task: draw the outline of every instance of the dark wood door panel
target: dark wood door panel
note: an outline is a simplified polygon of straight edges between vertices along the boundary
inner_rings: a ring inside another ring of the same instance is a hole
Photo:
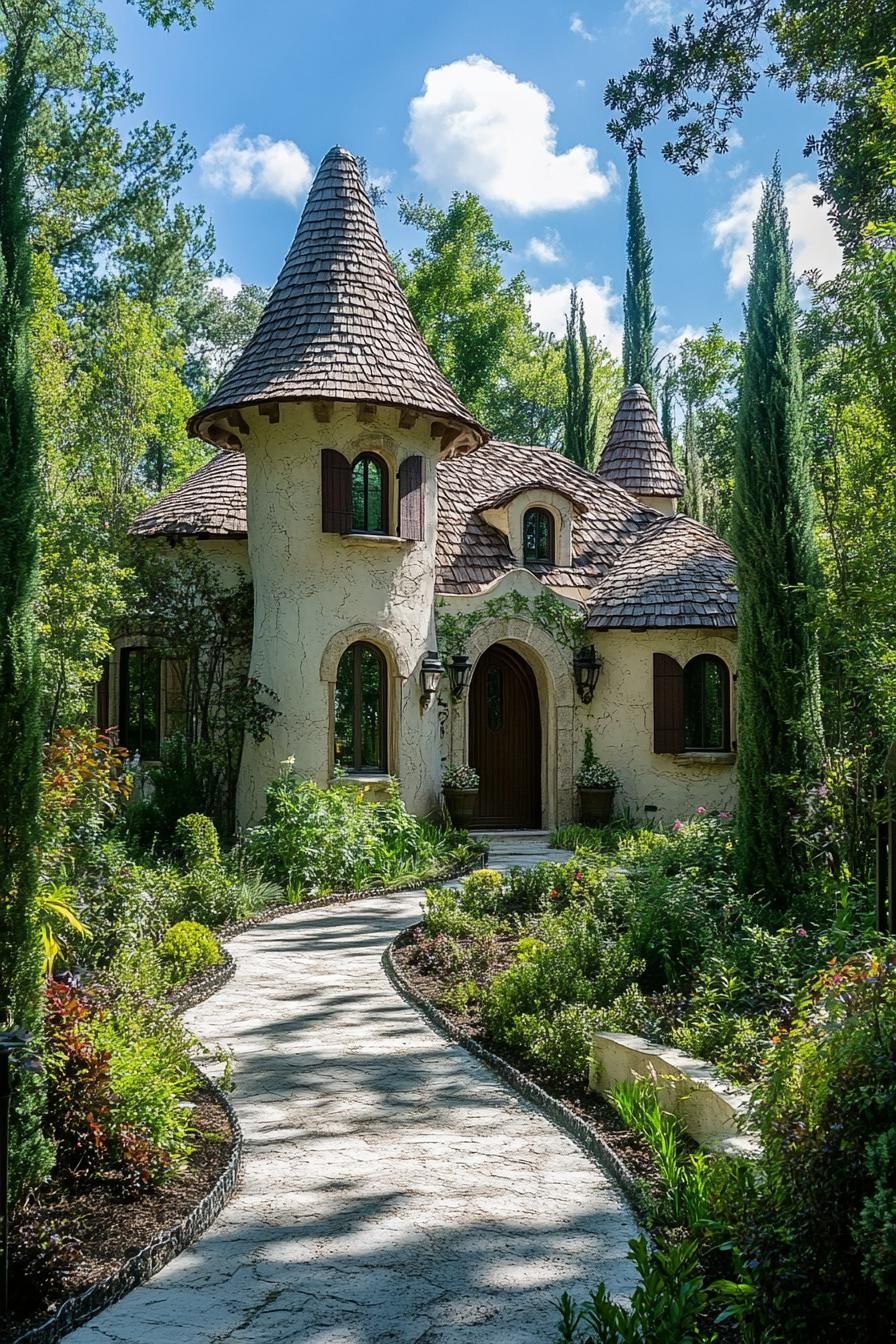
[[[505,645],[494,645],[480,658],[475,670],[470,692],[470,762],[480,773],[480,785],[476,825],[485,829],[518,828],[537,828],[541,821],[541,727],[537,686],[531,668],[519,655]]]

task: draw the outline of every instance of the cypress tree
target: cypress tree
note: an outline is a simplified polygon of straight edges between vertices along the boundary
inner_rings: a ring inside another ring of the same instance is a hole
[[[624,385],[628,387],[637,382],[644,388],[651,400],[655,401],[655,358],[654,333],[656,314],[652,299],[652,249],[647,233],[637,173],[637,164],[633,158],[630,165],[627,205],[627,264],[624,300],[623,363]]]
[[[673,449],[673,392],[674,374],[670,369],[666,374],[663,381],[660,399],[660,424],[661,432],[671,453]]]
[[[796,823],[808,786],[817,781],[822,755],[814,594],[817,590],[817,562],[814,544],[812,489],[802,421],[802,380],[796,328],[796,308],[787,215],[777,161],[754,226],[754,246],[745,316],[744,356],[736,435],[731,539],[736,558],[739,593],[737,858],[740,883],[746,894],[761,893],[779,909],[786,909],[803,887],[808,863],[807,848],[800,843]]]
[[[574,288],[570,297],[570,309],[567,315],[565,349],[566,400],[564,411],[564,453],[579,465],[593,470],[597,449],[597,409],[594,393],[594,348],[585,323],[584,305]]]
[[[40,688],[34,612],[39,557],[37,537],[40,455],[29,347],[32,290],[31,257],[25,187],[25,140],[32,90],[28,59],[34,34],[23,26],[6,47],[6,71],[0,95],[0,480],[4,484],[0,498],[0,1023],[35,1031],[41,1022],[42,986],[39,932],[36,906],[41,775]],[[40,1132],[41,1090],[32,1074],[16,1077],[11,1176],[14,1190],[39,1172],[44,1150]]]

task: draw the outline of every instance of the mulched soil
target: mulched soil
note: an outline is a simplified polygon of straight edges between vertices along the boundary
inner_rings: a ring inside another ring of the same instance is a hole
[[[51,1287],[43,1277],[44,1296],[40,1299],[32,1281],[27,1287],[16,1267],[15,1240],[12,1247],[10,1289],[12,1315],[5,1325],[0,1321],[0,1344],[7,1344],[51,1314],[65,1298],[76,1295],[110,1275],[158,1234],[172,1228],[188,1215],[215,1183],[228,1162],[232,1134],[229,1117],[211,1089],[203,1084],[189,1097],[194,1106],[193,1119],[200,1136],[183,1172],[158,1189],[131,1201],[124,1201],[111,1185],[95,1180],[79,1189],[52,1183],[39,1195],[41,1222],[52,1227],[52,1234],[70,1245],[63,1274]]]
[[[476,1005],[471,1005],[465,1012],[459,1012],[444,1002],[443,997],[452,982],[439,976],[422,973],[414,961],[415,946],[412,934],[407,941],[400,939],[393,949],[393,959],[413,989],[432,1003],[459,1028],[481,1045],[506,1061],[552,1096],[567,1104],[625,1164],[634,1177],[643,1184],[646,1197],[658,1197],[662,1190],[655,1162],[645,1143],[625,1126],[615,1109],[600,1095],[588,1091],[584,1083],[559,1079],[533,1070],[529,1062],[505,1046],[490,1039],[484,1028]],[[503,939],[490,964],[493,976],[511,964],[516,938]]]

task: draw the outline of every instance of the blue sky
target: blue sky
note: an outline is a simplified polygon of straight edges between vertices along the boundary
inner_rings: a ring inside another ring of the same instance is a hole
[[[110,0],[109,14],[119,36],[119,56],[146,95],[144,113],[185,130],[200,158],[183,194],[205,204],[215,224],[221,256],[244,281],[272,284],[292,237],[311,173],[330,145],[340,143],[367,159],[372,175],[386,183],[389,196],[378,217],[390,249],[406,247],[414,240],[397,221],[397,197],[419,195],[443,204],[455,188],[478,191],[513,247],[507,270],[525,269],[533,289],[533,313],[547,328],[559,327],[570,282],[580,284],[592,329],[616,350],[620,339],[625,235],[624,158],[606,133],[605,80],[633,66],[674,11],[667,0],[605,0],[574,8],[554,0],[454,0],[449,6],[420,0],[219,0],[190,33],[151,33],[123,0]],[[662,128],[653,134],[640,169],[643,197],[655,254],[654,285],[661,339],[668,343],[719,318],[731,335],[739,331],[751,219],[758,201],[759,179],[779,151],[789,192],[796,268],[818,266],[829,275],[839,256],[824,214],[811,204],[815,166],[801,154],[806,134],[822,129],[822,110],[764,86],[749,104],[736,149],[690,179],[661,159]]]

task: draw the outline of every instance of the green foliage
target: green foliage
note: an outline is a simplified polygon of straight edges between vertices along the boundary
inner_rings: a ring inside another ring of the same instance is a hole
[[[175,921],[195,920],[214,928],[243,918],[251,912],[246,902],[246,889],[227,868],[215,861],[205,860],[189,868],[187,872],[174,878],[168,904],[169,917]]]
[[[511,245],[497,236],[492,218],[475,195],[455,193],[445,212],[420,200],[399,202],[401,222],[423,231],[424,243],[410,251],[407,260],[396,258],[398,274],[413,314],[437,362],[465,404],[502,439],[543,443],[556,446],[562,414],[562,376],[557,345],[541,334],[528,317],[528,286],[522,272],[507,281],[500,261]]]
[[[730,526],[736,420],[736,392],[741,356],[741,345],[725,338],[719,323],[714,321],[703,335],[687,338],[680,345],[677,356],[669,366],[664,384],[664,400],[675,395],[683,410],[681,443],[686,487],[683,508],[686,513],[726,535]]]
[[[177,819],[174,835],[176,852],[188,870],[204,863],[216,864],[220,862],[220,843],[215,825],[211,818],[199,813],[192,813]]]
[[[892,1322],[892,1234],[890,1185],[893,1147],[893,1097],[896,1092],[896,950],[884,955],[865,954],[833,964],[815,978],[798,1001],[791,1028],[779,1035],[755,1098],[753,1114],[764,1147],[762,1195],[757,1208],[748,1208],[737,1229],[742,1245],[756,1256],[761,1294],[779,1319],[788,1319],[793,1341],[837,1337],[874,1338]]]
[[[838,233],[848,248],[856,245],[869,221],[893,218],[892,139],[878,84],[877,58],[890,51],[896,16],[891,0],[862,9],[841,0],[788,0],[781,4],[719,0],[654,40],[651,54],[621,78],[608,81],[605,98],[608,108],[617,115],[609,123],[610,134],[632,154],[642,152],[644,131],[665,113],[676,128],[675,138],[663,144],[663,156],[691,175],[713,154],[728,151],[731,131],[756,87],[768,76],[784,89],[793,89],[802,102],[814,101],[830,120],[821,134],[809,136],[805,151],[817,154],[820,183],[825,197],[833,203]]]
[[[35,1032],[41,1022],[41,948],[36,905],[41,777],[40,687],[34,608],[38,576],[38,514],[41,448],[36,416],[29,325],[33,307],[25,146],[34,82],[29,68],[35,37],[30,20],[5,50],[0,107],[0,478],[4,484],[0,509],[0,1025]],[[31,1074],[16,1088],[11,1137],[16,1151],[12,1172],[14,1195],[27,1178],[38,1179],[49,1159],[40,1135],[41,1085]]]
[[[594,378],[595,344],[587,332],[583,303],[574,287],[570,295],[570,307],[567,319],[564,357],[565,361],[566,393],[563,446],[565,455],[582,467],[590,470],[594,468],[597,456],[597,408],[594,401]]]
[[[436,623],[440,648],[446,656],[465,651],[473,631],[483,620],[524,617],[545,629],[558,644],[572,652],[577,652],[585,641],[585,622],[577,607],[557,597],[547,589],[532,599],[517,592],[490,599],[472,611],[456,615],[448,610],[444,599],[436,599]]]
[[[564,1292],[558,1307],[561,1316],[558,1344],[709,1344],[718,1337],[713,1331],[701,1329],[701,1322],[710,1300],[700,1265],[698,1244],[689,1240],[676,1245],[651,1248],[644,1237],[630,1241],[629,1259],[636,1265],[639,1281],[632,1294],[630,1307],[616,1304],[603,1283],[581,1308]]]
[[[627,264],[624,296],[623,365],[623,380],[625,388],[639,383],[646,391],[651,401],[655,401],[656,352],[654,342],[656,314],[652,297],[652,247],[647,233],[637,173],[637,158],[631,157],[627,202]]]
[[[346,781],[326,790],[287,771],[268,787],[265,820],[249,832],[246,839],[246,857],[268,877],[292,890],[310,893],[358,889],[412,878],[419,880],[436,875],[458,849],[461,837],[409,816],[393,783],[385,803],[371,803],[366,796],[367,790]]]
[[[802,385],[795,326],[795,306],[787,217],[778,165],[766,187],[754,230],[754,249],[746,312],[746,338],[738,417],[732,528],[739,591],[738,712],[738,872],[742,889],[786,909],[804,884],[808,863],[794,824],[807,789],[817,781],[822,751],[816,631],[817,562],[813,534],[813,506],[803,428]]]
[[[590,727],[586,732],[581,766],[575,777],[575,785],[581,789],[617,789],[621,782],[617,772],[599,760],[594,752],[592,731]]]
[[[221,949],[213,933],[205,926],[194,921],[179,921],[167,930],[159,945],[159,956],[168,969],[171,982],[176,985],[185,983],[196,973],[220,964],[224,958]]]

